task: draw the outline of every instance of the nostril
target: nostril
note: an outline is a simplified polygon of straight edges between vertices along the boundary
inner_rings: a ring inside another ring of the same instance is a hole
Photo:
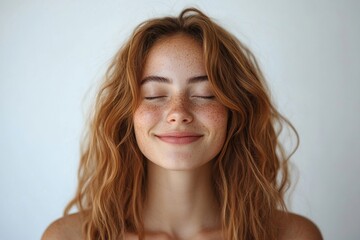
[[[192,114],[188,112],[173,112],[169,113],[167,120],[170,123],[183,123],[187,124],[191,122],[193,118]]]

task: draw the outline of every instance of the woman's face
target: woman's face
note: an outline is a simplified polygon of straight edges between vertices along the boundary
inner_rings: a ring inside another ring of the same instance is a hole
[[[213,159],[220,151],[226,138],[227,118],[227,109],[215,98],[210,84],[207,78],[201,45],[190,37],[183,34],[173,36],[158,40],[150,50],[144,66],[141,83],[141,102],[134,115],[134,126],[136,138],[139,148],[148,160],[161,167],[174,170],[191,170],[203,165]]]

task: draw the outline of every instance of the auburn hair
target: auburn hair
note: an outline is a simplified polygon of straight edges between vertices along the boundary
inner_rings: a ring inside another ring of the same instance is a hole
[[[137,27],[130,38],[118,52],[111,63],[96,99],[95,110],[91,118],[89,128],[84,142],[78,175],[79,180],[76,194],[64,210],[66,216],[74,205],[78,208],[82,217],[85,239],[124,239],[127,232],[136,233],[140,239],[144,239],[144,226],[142,217],[143,203],[146,192],[146,162],[136,142],[133,123],[133,115],[139,103],[139,82],[147,55],[154,43],[160,39],[179,33],[188,35],[200,43],[202,47],[207,75],[216,97],[228,110],[229,115],[226,140],[222,149],[213,162],[213,185],[221,214],[222,230],[224,239],[238,240],[261,239],[277,239],[276,213],[278,209],[285,210],[284,194],[289,185],[288,160],[298,145],[298,135],[292,125],[275,108],[271,101],[269,93],[262,74],[252,53],[234,36],[197,9],[189,8],[182,11],[178,17],[167,17],[152,19],[144,22]],[[279,135],[284,125],[288,126],[296,135],[296,145],[291,154],[286,154],[279,140]]]

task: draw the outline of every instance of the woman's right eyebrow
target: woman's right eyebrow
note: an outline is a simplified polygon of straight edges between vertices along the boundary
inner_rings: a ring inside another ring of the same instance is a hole
[[[148,76],[141,80],[140,86],[141,85],[142,85],[148,82],[154,82],[167,83],[171,83],[173,82],[169,79],[164,77],[156,76]]]

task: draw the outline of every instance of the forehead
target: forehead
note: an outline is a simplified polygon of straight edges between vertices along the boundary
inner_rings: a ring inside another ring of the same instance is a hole
[[[186,70],[191,72],[196,71],[203,74],[205,70],[204,60],[203,55],[203,50],[201,44],[197,41],[191,37],[185,34],[177,34],[172,36],[166,37],[158,40],[150,49],[146,59],[143,71],[143,77],[154,72],[161,72],[166,70],[170,71],[179,69]]]
[[[178,34],[163,37],[157,40],[150,49],[150,52],[164,50],[170,48],[186,50],[195,50],[195,47],[197,51],[202,52],[202,48],[200,43],[191,36],[187,34],[183,33],[176,33]]]

